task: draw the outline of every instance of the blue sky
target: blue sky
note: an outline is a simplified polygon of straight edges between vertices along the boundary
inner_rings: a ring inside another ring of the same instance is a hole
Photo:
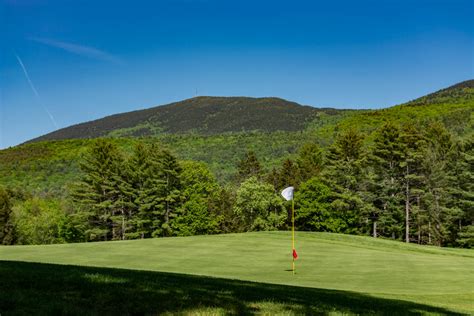
[[[150,107],[200,95],[239,96],[277,96],[311,106],[346,108],[380,108],[400,103],[464,80],[474,78],[474,1],[470,0],[284,1],[168,0],[164,1],[0,0],[0,148],[11,146],[62,127],[116,113]]]

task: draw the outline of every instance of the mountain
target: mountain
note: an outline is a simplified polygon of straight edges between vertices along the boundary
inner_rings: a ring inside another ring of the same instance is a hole
[[[219,181],[226,182],[235,174],[237,162],[249,150],[254,150],[266,169],[280,166],[284,159],[291,158],[302,145],[309,142],[316,142],[323,147],[330,145],[338,132],[353,127],[365,134],[365,143],[369,147],[379,128],[388,122],[403,124],[412,120],[421,125],[434,120],[442,122],[455,136],[463,138],[474,137],[474,80],[469,80],[400,105],[378,110],[351,111],[347,110],[318,109],[275,98],[231,98],[199,97],[155,108],[116,115],[66,128],[41,137],[22,145],[0,151],[0,185],[19,187],[36,192],[66,192],[66,187],[80,175],[79,164],[80,157],[89,147],[97,136],[113,136],[112,141],[125,150],[130,150],[138,140],[125,136],[156,135],[140,141],[157,142],[170,149],[181,159],[188,159],[206,162]]]
[[[345,117],[344,112],[361,115],[369,116],[375,111],[355,111],[339,110],[328,108],[316,108],[309,106],[305,106],[279,98],[272,97],[262,98],[238,97],[210,97],[202,96],[146,109],[112,115],[100,119],[63,128],[31,140],[29,142],[69,139],[84,139],[110,136],[115,137],[127,137],[154,136],[166,134],[184,134],[215,135],[231,132],[242,132],[259,131],[264,132],[287,131],[303,131],[313,122],[319,120],[321,116],[332,116],[334,122]],[[467,80],[401,105],[399,107],[444,104],[463,104],[474,101],[474,80]]]
[[[292,131],[303,130],[308,122],[312,121],[318,113],[335,114],[340,111],[333,109],[318,109],[308,106],[303,106],[297,103],[278,98],[221,97],[196,97],[182,101],[147,109],[112,115],[96,120],[67,127],[32,140],[32,142],[38,141],[83,138],[94,138],[104,136],[148,136],[166,133],[196,133],[204,135],[212,135],[229,132],[256,131],[272,132],[277,131]]]

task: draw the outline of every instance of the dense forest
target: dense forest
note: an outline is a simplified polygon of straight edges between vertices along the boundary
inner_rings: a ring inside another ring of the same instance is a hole
[[[312,120],[316,115],[321,114],[335,115],[345,111],[327,108],[323,109],[305,106],[279,98],[220,97],[207,97],[201,96],[169,104],[141,110],[113,115],[97,120],[83,123],[64,128],[42,136],[31,141],[57,140],[78,138],[82,139],[109,136],[154,136],[164,133],[198,133],[208,135],[214,135],[228,132],[257,131],[271,132],[276,131],[294,131],[303,130],[307,122]],[[271,119],[267,120],[270,113]]]
[[[469,81],[399,106],[382,110],[366,111],[317,112],[301,131],[292,130],[236,132],[211,135],[165,133],[154,137],[124,138],[120,129],[104,138],[37,142],[0,151],[0,244],[34,244],[112,240],[267,230],[288,230],[288,204],[278,195],[282,189],[291,185],[295,187],[296,225],[298,230],[359,234],[429,245],[461,247],[474,247],[474,183],[473,82]]]

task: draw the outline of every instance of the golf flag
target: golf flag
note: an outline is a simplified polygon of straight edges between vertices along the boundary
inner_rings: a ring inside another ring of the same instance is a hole
[[[287,201],[293,200],[293,197],[294,187],[291,186],[286,188],[281,192],[281,194]]]
[[[298,257],[297,253],[295,249],[295,221],[294,200],[294,187],[291,186],[286,188],[281,192],[282,197],[286,200],[288,201],[292,200],[291,211],[292,231],[292,269],[294,275],[295,273],[295,261]]]

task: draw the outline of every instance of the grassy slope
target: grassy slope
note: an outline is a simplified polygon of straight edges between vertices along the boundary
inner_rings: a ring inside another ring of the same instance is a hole
[[[289,233],[285,232],[254,233],[155,239],[116,242],[38,246],[22,246],[0,247],[0,259],[11,260],[143,270],[199,275],[285,285],[308,287],[329,290],[359,293],[365,297],[375,297],[381,299],[401,300],[424,305],[443,308],[453,311],[474,313],[474,252],[469,250],[424,247],[383,240],[374,240],[368,237],[349,236],[320,233],[297,233],[297,246],[300,256],[297,263],[297,275],[287,271],[290,266]],[[274,302],[262,309],[283,308]],[[333,308],[343,310],[335,302]],[[175,285],[179,288],[186,285]],[[10,271],[8,267],[2,271]]]

